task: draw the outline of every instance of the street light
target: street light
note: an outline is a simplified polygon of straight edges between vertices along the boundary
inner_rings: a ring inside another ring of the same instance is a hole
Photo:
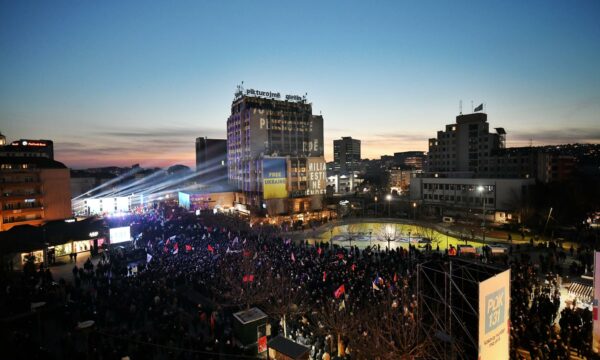
[[[390,212],[391,214],[391,202],[392,196],[393,195],[389,194],[387,196],[386,194],[386,199],[388,202],[388,217],[391,217]]]
[[[376,196],[374,197],[375,207],[375,217],[377,217],[377,207],[378,197]]]
[[[486,199],[484,196],[484,186],[481,186],[481,185],[477,187],[477,191],[481,194],[482,202],[482,213],[483,221],[482,226],[483,232],[482,239],[484,245],[485,243],[485,211],[486,213],[485,207],[486,203]]]
[[[417,203],[415,202],[412,203],[413,211],[413,219],[416,220],[416,211]]]

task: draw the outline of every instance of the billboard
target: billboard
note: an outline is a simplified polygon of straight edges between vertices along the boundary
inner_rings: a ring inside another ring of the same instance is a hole
[[[271,158],[267,159],[263,159],[263,199],[271,199],[286,198],[288,197],[286,172],[287,166],[285,158]]]
[[[479,359],[483,360],[494,359],[509,359],[510,319],[510,269],[479,283],[479,334],[478,338],[479,350]]]
[[[124,242],[131,241],[130,226],[125,226],[127,227],[110,228],[109,233],[110,244],[115,244]]]
[[[325,161],[323,157],[314,157],[307,159],[307,166],[308,170],[307,175],[308,179],[306,195],[324,195],[326,191],[327,182],[326,169],[326,165]]]
[[[593,293],[593,334],[592,349],[594,353],[600,352],[600,325],[599,312],[600,290],[600,252],[596,251],[594,255],[594,282],[593,284],[594,288]]]
[[[178,198],[179,206],[189,210],[190,208],[190,194],[183,192],[179,191],[181,192],[178,192]]]

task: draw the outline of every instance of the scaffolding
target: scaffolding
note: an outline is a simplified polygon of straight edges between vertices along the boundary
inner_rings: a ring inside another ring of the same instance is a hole
[[[434,260],[417,265],[418,318],[421,327],[420,336],[424,337],[424,341],[432,346],[431,357],[437,359],[478,359],[479,295],[479,283],[507,269],[474,261],[457,258],[453,258],[449,260]]]

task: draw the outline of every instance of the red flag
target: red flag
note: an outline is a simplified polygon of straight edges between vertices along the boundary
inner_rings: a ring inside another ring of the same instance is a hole
[[[345,293],[345,287],[343,283],[334,293],[335,298],[339,298],[341,295]]]
[[[355,271],[356,266],[357,265],[353,263],[351,266],[352,271]]]
[[[251,256],[251,252],[247,250],[244,250],[243,252],[243,256],[245,257],[249,257]]]
[[[186,244],[185,247],[185,248],[187,252],[192,251],[192,246],[190,244]]]
[[[327,277],[327,273],[325,270],[323,273],[323,282],[325,282]]]
[[[342,260],[344,258],[344,254],[342,253],[338,253],[337,256],[339,260]]]
[[[173,246],[175,250],[178,250],[178,244],[179,243],[175,242],[174,246]]]
[[[165,245],[169,245],[170,243],[170,239],[167,239],[166,243],[165,244]]]
[[[168,246],[164,246],[163,251],[166,253],[169,251],[167,247]]]
[[[319,247],[317,248],[317,252],[320,256],[321,255],[323,250],[321,250],[323,249]]]
[[[294,253],[292,251],[291,255],[291,259],[293,263],[294,262],[296,261]]]
[[[398,278],[397,273],[394,273],[393,283],[394,282],[395,284],[398,280]]]
[[[214,248],[209,244],[207,248],[209,252],[214,253]]]
[[[243,282],[253,282],[254,280],[254,275],[252,274],[248,275],[244,275],[243,278]]]

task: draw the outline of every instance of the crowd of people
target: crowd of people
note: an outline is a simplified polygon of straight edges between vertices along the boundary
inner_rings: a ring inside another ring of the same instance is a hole
[[[44,316],[28,318],[3,338],[15,351],[15,358],[71,358],[110,359],[127,357],[134,359],[227,359],[256,358],[256,349],[247,349],[234,334],[233,313],[256,306],[269,315],[270,335],[280,334],[309,347],[311,359],[363,359],[412,357],[427,358],[428,349],[417,321],[416,264],[447,255],[434,251],[421,251],[412,246],[390,250],[378,247],[362,249],[292,241],[285,229],[268,225],[251,227],[248,222],[236,217],[209,213],[197,215],[176,207],[161,206],[143,213],[109,220],[111,227],[130,224],[139,256],[132,258],[130,250],[117,248],[102,253],[95,266],[90,260],[81,268],[73,267],[73,282],[58,279],[56,283],[48,269],[27,269],[22,275],[3,278],[5,292],[0,310],[5,318],[24,312],[31,303],[44,303]],[[560,314],[560,331],[555,325],[560,299],[557,294],[556,276],[541,279],[529,259],[512,260],[511,353],[518,359],[517,348],[525,349],[540,359],[563,359],[572,348],[583,352],[591,317],[579,310],[567,309]],[[39,336],[27,331],[37,327]],[[45,351],[38,350],[44,338]]]

